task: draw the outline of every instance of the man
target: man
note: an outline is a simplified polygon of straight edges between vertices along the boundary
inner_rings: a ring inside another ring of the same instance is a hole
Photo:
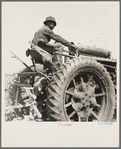
[[[54,17],[50,16],[49,17],[48,16],[44,22],[44,26],[38,30],[35,34],[33,39],[32,42],[35,46],[38,46],[52,55],[57,52],[58,54],[59,52],[61,53],[63,49],[63,45],[69,47],[69,49],[73,48],[74,50],[74,45],[70,42],[69,42],[60,36],[55,34],[53,31],[53,30],[57,24]],[[45,93],[41,91],[46,91],[44,87],[44,86],[46,83],[45,78],[42,78],[35,82],[34,87],[35,95],[37,96],[37,100],[36,101],[41,104],[44,101],[46,93]],[[40,60],[41,58],[37,58],[39,59],[38,62],[42,63],[44,66],[44,71],[47,68],[49,68],[49,72],[53,73],[55,70],[53,66],[54,65],[50,63],[45,61],[44,63],[44,59],[42,56],[42,61]],[[57,59],[58,62],[58,58],[60,62],[61,60],[61,56],[57,56],[55,55],[56,58],[53,57],[53,62],[55,65]],[[46,117],[46,112],[41,112],[42,116],[42,118]],[[51,39],[55,40],[55,42],[56,43],[52,44],[49,43]],[[39,110],[42,111],[42,108],[39,104]]]
[[[53,31],[53,30],[57,24],[55,18],[51,16],[49,16],[49,18],[48,16],[44,22],[44,26],[41,28],[36,32],[32,41],[34,45],[36,45],[40,47],[49,53],[53,55],[53,52],[62,50],[63,49],[62,46],[63,48],[62,43],[65,46],[69,47],[70,49],[73,48],[74,50],[74,45],[70,42],[69,42],[60,36],[55,34]],[[57,41],[53,44],[49,44],[49,42],[52,38],[53,40]]]
[[[62,63],[62,57],[60,54],[60,56],[55,53],[62,53],[63,49],[63,45],[68,47],[71,52],[71,53],[76,51],[76,47],[70,42],[69,42],[60,36],[55,34],[53,31],[53,30],[57,24],[54,17],[50,16],[49,17],[48,16],[44,22],[44,26],[38,30],[35,34],[33,39],[32,42],[35,46],[38,46],[52,55],[54,55],[52,61],[53,61],[55,65],[57,61],[58,62]],[[39,61],[37,62],[42,63],[44,67],[44,69],[49,68],[49,69],[51,72],[55,71],[54,67],[42,57],[43,58],[38,58],[40,59],[35,61]],[[51,39],[55,40],[55,43],[51,44],[49,43]],[[29,51],[30,50],[26,51],[26,55],[29,56],[29,54],[32,56],[29,52]]]

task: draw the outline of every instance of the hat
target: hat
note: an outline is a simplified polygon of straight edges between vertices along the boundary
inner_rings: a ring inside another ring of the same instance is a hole
[[[55,23],[55,27],[57,24],[54,17],[50,16],[49,17],[48,16],[44,22],[45,26],[47,22],[51,21]]]

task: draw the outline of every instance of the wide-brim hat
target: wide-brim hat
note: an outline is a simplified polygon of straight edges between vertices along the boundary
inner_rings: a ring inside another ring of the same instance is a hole
[[[45,26],[46,24],[46,23],[50,21],[55,23],[55,27],[57,24],[55,18],[51,16],[49,16],[49,18],[48,16],[44,22]]]

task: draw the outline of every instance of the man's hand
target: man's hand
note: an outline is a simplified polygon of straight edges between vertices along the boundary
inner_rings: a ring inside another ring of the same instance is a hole
[[[70,48],[69,46],[69,50],[70,54],[74,54],[73,55],[77,53],[77,46],[74,45],[74,44],[71,44]]]

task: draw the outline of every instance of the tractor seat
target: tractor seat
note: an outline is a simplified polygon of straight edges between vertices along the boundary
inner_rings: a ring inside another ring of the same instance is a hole
[[[31,49],[29,55],[30,53],[30,55],[35,62],[35,63],[39,63],[43,64],[42,55],[38,53],[38,52],[33,49]]]

